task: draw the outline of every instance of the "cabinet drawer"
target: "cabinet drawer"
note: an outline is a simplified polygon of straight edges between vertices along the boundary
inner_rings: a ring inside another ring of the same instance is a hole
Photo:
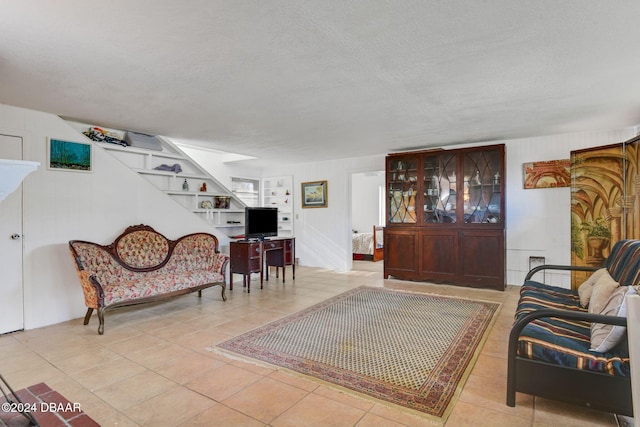
[[[261,260],[258,256],[258,258],[250,258],[248,261],[248,266],[250,271],[260,271],[261,264]]]
[[[263,246],[264,250],[268,250],[275,249],[283,248],[283,241],[279,240],[274,240],[276,241],[264,241]]]

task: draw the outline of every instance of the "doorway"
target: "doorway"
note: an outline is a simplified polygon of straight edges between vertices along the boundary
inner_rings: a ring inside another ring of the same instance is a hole
[[[22,231],[22,184],[17,190],[7,196],[0,204],[0,255],[1,253],[0,263],[3,273],[0,283],[0,334],[11,332],[24,329],[24,303],[23,280],[23,254]],[[22,148],[23,142],[21,137],[0,135],[0,159],[22,160]]]
[[[373,262],[370,256],[360,256],[360,254],[353,255],[354,242],[357,238],[356,234],[368,233],[372,233],[374,226],[384,225],[385,215],[385,199],[384,195],[385,181],[385,171],[370,171],[366,172],[353,173],[351,177],[351,230],[352,234],[351,238],[352,258],[352,270],[378,271],[382,272],[384,260]],[[358,260],[362,258],[367,260]]]

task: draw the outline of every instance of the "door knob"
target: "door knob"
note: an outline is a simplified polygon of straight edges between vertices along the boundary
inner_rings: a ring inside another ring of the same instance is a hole
[[[21,237],[21,235],[16,233],[15,233],[10,236],[12,240],[19,240]]]

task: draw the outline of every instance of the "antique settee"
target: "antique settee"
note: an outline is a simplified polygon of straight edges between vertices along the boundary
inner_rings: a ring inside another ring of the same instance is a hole
[[[630,363],[626,330],[626,297],[637,292],[637,286],[640,282],[640,240],[622,240],[615,243],[609,256],[602,267],[544,265],[536,267],[529,272],[521,289],[513,327],[510,333],[508,353],[507,406],[515,406],[517,392],[578,404],[618,414],[633,416]],[[543,270],[570,270],[593,271],[592,275],[576,290],[552,286],[532,280],[535,274]]]
[[[112,244],[105,245],[79,240],[70,240],[69,246],[84,293],[85,304],[88,308],[83,323],[88,324],[94,309],[97,310],[99,321],[98,333],[102,335],[104,331],[104,312],[119,307],[150,302],[198,291],[199,297],[203,289],[214,286],[221,286],[221,299],[226,300],[225,292],[226,288],[225,273],[229,259],[227,255],[219,253],[217,238],[213,234],[203,233],[193,233],[171,241],[148,225],[129,226]]]

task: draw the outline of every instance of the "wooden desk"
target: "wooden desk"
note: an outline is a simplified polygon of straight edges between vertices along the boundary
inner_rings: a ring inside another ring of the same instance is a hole
[[[285,281],[285,269],[287,265],[292,265],[293,278],[295,281],[295,238],[274,238],[269,240],[259,241],[236,241],[230,243],[230,284],[229,289],[233,291],[233,273],[243,274],[243,287],[247,287],[247,292],[250,292],[250,273],[260,273],[260,278],[261,290],[263,287],[263,282],[265,267],[267,280],[269,275],[269,266],[276,266],[276,277],[278,277],[278,268],[282,266],[283,272],[283,284]]]

